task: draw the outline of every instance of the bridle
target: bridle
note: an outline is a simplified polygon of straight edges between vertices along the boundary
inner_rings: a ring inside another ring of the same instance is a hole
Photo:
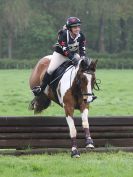
[[[81,82],[77,77],[77,81],[76,81],[80,89],[80,95],[83,96],[84,101],[86,102],[87,101],[87,97],[90,96],[92,96],[92,101],[96,99],[97,98],[92,91],[92,93],[86,93],[82,92],[81,87]],[[99,84],[102,82],[98,79],[99,82],[97,82],[97,81],[94,77],[94,84],[92,89],[94,89],[98,91],[99,89],[100,91]],[[92,71],[85,71],[82,73],[91,74],[93,77],[94,73],[93,71]]]

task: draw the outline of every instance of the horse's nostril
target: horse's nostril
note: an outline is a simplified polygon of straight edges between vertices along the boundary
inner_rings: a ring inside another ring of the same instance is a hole
[[[84,103],[87,103],[87,99],[84,99]]]

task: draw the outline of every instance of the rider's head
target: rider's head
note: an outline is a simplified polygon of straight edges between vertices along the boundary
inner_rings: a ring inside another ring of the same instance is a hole
[[[67,29],[73,33],[76,34],[78,34],[80,31],[81,22],[79,18],[75,17],[69,17],[67,20],[66,25]]]

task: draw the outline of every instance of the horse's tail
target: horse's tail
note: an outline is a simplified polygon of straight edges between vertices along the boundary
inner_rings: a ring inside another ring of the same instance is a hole
[[[51,100],[44,94],[39,95],[41,96],[36,97],[30,102],[29,106],[29,110],[34,110],[34,114],[36,114],[41,113],[44,109],[48,108],[51,103]]]

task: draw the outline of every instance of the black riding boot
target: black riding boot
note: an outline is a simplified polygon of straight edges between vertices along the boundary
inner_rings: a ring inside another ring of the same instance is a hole
[[[51,75],[46,72],[42,81],[42,84],[39,86],[34,87],[32,90],[32,92],[33,92],[35,96],[39,96],[45,89],[50,82],[50,77]]]
[[[50,82],[50,77],[51,75],[46,72],[43,78],[41,86],[40,86],[42,91],[45,90],[45,89]]]

